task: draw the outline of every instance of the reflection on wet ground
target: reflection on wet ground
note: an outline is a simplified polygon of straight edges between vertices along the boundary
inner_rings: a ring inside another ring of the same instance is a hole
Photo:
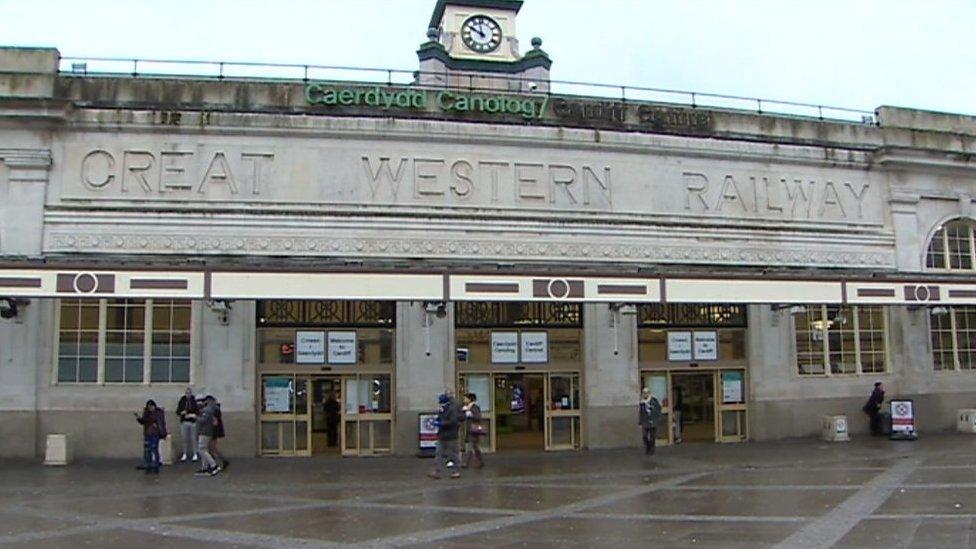
[[[376,459],[239,459],[231,470],[216,477],[193,477],[191,466],[169,466],[158,476],[143,476],[127,461],[89,461],[54,470],[26,460],[0,462],[0,544],[16,547],[185,547],[201,543],[209,547],[332,547],[336,546],[497,547],[638,546],[779,547],[944,547],[969,546],[976,517],[976,460],[971,459],[974,440],[963,435],[931,435],[911,444],[871,438],[834,444],[810,440],[732,445],[687,444],[662,449],[652,458],[631,450],[491,455],[484,470],[465,470],[461,479],[430,480],[423,475],[431,462],[405,456]]]

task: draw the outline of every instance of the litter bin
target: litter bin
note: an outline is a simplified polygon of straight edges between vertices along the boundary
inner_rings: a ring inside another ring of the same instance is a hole
[[[965,433],[976,433],[976,409],[960,409],[957,413],[957,431]]]
[[[824,415],[822,423],[822,437],[824,441],[833,442],[850,441],[848,429],[848,424],[846,415]]]

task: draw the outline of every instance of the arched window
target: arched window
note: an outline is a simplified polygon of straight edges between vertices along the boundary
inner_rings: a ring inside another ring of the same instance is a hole
[[[973,270],[976,263],[973,256],[976,249],[974,245],[974,221],[967,219],[954,219],[941,226],[934,234],[929,244],[926,257],[926,267],[930,269],[961,270]]]

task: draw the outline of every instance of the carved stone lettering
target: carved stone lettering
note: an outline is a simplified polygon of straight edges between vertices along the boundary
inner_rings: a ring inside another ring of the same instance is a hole
[[[545,200],[547,197],[546,189],[540,184],[539,177],[543,167],[542,164],[515,163],[516,198],[520,200]]]
[[[472,179],[472,173],[474,169],[473,165],[466,160],[458,160],[452,164],[451,169],[452,180],[451,189],[456,196],[463,198],[470,197],[474,189],[474,183]]]
[[[105,150],[98,149],[90,152],[84,156],[81,166],[81,180],[88,187],[92,189],[98,190],[108,187],[115,179],[113,172],[115,168],[115,160],[113,156]]]
[[[213,157],[198,186],[197,192],[202,194],[206,191],[208,186],[215,183],[220,184],[226,184],[231,194],[235,195],[239,194],[238,188],[231,170],[226,159],[226,155],[222,152],[217,152]]]
[[[149,173],[155,162],[155,158],[153,154],[147,151],[125,151],[123,154],[123,171],[121,187],[122,192],[128,192],[127,182],[134,179],[142,189],[147,193],[153,192],[153,186],[147,178],[147,174]]]
[[[160,156],[160,170],[159,179],[161,192],[170,191],[184,191],[192,188],[192,184],[187,178],[187,163],[192,155],[193,151],[161,151]]]
[[[866,182],[855,184],[848,181],[840,184],[828,179],[819,180],[802,177],[772,177],[765,175],[751,175],[741,176],[736,174],[710,175],[698,172],[685,171],[681,174],[685,191],[684,200],[684,209],[693,212],[711,212],[724,215],[740,215],[812,220],[846,220],[853,216],[863,220],[865,203],[870,185]],[[839,190],[839,185],[846,191]]]
[[[371,193],[371,199],[375,200],[383,198],[394,199],[397,197],[402,179],[405,172],[404,169],[409,159],[405,158],[399,158],[395,174],[390,165],[390,157],[381,157],[376,160],[376,169],[372,167],[374,162],[369,156],[363,156],[362,161]],[[384,186],[389,190],[388,195],[381,194]]]
[[[252,195],[259,195],[262,189],[270,184],[269,175],[275,159],[274,152],[243,152],[231,154],[223,151],[205,152],[184,149],[174,145],[164,145],[158,149],[93,149],[81,157],[79,179],[83,189],[129,194],[128,199],[148,198],[154,195],[170,195],[177,197],[189,198],[195,194],[207,194],[214,184],[223,189],[224,194],[239,195],[239,183],[249,186]],[[244,174],[243,181],[237,177],[239,173]]]
[[[419,197],[428,196],[444,196],[445,190],[442,186],[441,173],[445,164],[444,159],[430,159],[416,158],[413,163],[415,186],[414,184],[415,196]]]

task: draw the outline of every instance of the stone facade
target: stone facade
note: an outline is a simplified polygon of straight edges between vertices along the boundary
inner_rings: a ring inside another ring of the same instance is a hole
[[[730,111],[701,111],[703,124],[639,126],[654,119],[641,105],[628,105],[619,120],[568,116],[578,98],[554,96],[534,122],[507,115],[433,112],[437,107],[391,113],[361,105],[333,109],[307,104],[303,84],[140,78],[58,74],[56,50],[0,49],[0,255],[5,267],[22,271],[59,263],[78,270],[220,268],[342,267],[353,272],[476,272],[523,271],[585,276],[695,275],[729,273],[761,279],[769,270],[791,279],[925,279],[925,248],[938,227],[952,218],[972,218],[976,122],[974,118],[881,107],[874,125]],[[927,310],[892,304],[888,311],[889,371],[879,375],[806,377],[797,375],[792,315],[765,302],[748,304],[749,437],[758,440],[814,434],[823,413],[848,413],[855,433],[866,429],[859,410],[875,378],[886,381],[890,394],[916,399],[921,430],[953,426],[956,409],[973,405],[976,379],[970,372],[933,372]],[[37,457],[49,432],[69,432],[81,457],[138,455],[130,413],[152,397],[172,411],[183,387],[177,384],[102,385],[60,384],[53,381],[57,300],[33,297],[15,318],[0,322],[0,454]],[[254,300],[236,300],[225,325],[198,298],[194,303],[192,384],[221,396],[227,418],[229,454],[255,455],[259,444]],[[612,343],[607,303],[584,304],[583,447],[592,448],[637,445],[634,407],[641,384],[634,317],[620,318]],[[430,409],[434,394],[455,381],[453,312],[425,327],[422,301],[397,302],[395,452],[415,452],[417,415]],[[688,111],[678,106],[664,113],[679,119]],[[967,282],[953,273],[939,273],[945,281]],[[0,296],[21,295],[7,287]]]

